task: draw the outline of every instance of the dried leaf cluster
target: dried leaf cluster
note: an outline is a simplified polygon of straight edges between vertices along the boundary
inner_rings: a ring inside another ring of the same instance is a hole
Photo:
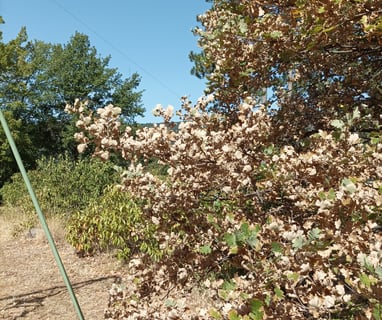
[[[124,129],[119,118],[120,109],[110,105],[100,109],[94,114],[79,100],[66,109],[78,114],[78,148],[81,153],[92,143],[94,154],[105,160],[115,151],[129,163],[121,178],[121,188],[145,204],[143,211],[157,227],[155,238],[166,254],[159,264],[148,267],[140,262],[134,268],[142,277],[128,279],[126,288],[112,288],[110,304],[106,314],[109,319],[340,319],[381,317],[382,301],[382,197],[381,82],[381,1],[251,1],[247,0],[231,1],[215,0],[211,9],[199,17],[203,28],[196,29],[203,52],[197,64],[207,78],[210,95],[200,98],[194,105],[183,97],[179,123],[171,122],[175,108],[156,105],[153,114],[163,117],[164,123],[135,130],[130,127]],[[166,178],[153,175],[146,166],[153,158],[168,169]],[[204,300],[195,305],[194,295],[203,293]],[[266,98],[260,98],[265,89],[270,92]]]
[[[378,302],[381,291],[382,236],[377,232],[381,218],[382,188],[382,145],[378,138],[369,143],[363,142],[358,135],[344,128],[330,132],[320,131],[309,139],[309,144],[300,153],[291,145],[277,146],[272,143],[273,122],[264,107],[255,108],[249,99],[238,107],[237,122],[229,123],[222,115],[206,112],[206,104],[212,97],[201,99],[194,107],[185,99],[183,120],[177,129],[169,122],[132,132],[131,127],[120,133],[119,110],[111,105],[97,111],[97,117],[89,114],[80,102],[67,108],[80,113],[78,125],[83,131],[78,136],[81,149],[89,143],[88,134],[96,145],[95,154],[105,159],[111,151],[120,152],[131,165],[123,174],[121,186],[135,197],[147,201],[146,209],[155,223],[159,225],[157,237],[163,247],[172,252],[177,246],[194,255],[196,260],[203,260],[202,245],[208,245],[219,260],[230,259],[231,267],[244,272],[243,276],[234,278],[242,284],[242,288],[235,287],[225,300],[236,309],[254,299],[262,301],[265,315],[291,314],[317,317],[338,313],[361,300],[372,304]],[[168,166],[168,177],[164,180],[144,170],[141,159],[156,158]],[[253,240],[232,241],[227,235],[235,235],[245,223],[260,229]],[[188,272],[203,273],[203,266],[195,262],[189,262],[196,268]],[[229,311],[225,305],[211,304],[221,312]],[[183,238],[170,230],[189,232]],[[219,202],[224,204],[221,210],[211,210]],[[178,221],[183,221],[184,225],[176,226]],[[166,110],[160,109],[160,113],[166,115]],[[239,295],[245,291],[245,300]],[[187,265],[186,259],[180,264]]]

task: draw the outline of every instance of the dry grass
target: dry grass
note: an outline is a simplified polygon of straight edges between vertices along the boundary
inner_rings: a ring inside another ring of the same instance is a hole
[[[43,231],[38,224],[32,238],[28,230],[21,231],[19,227],[29,221],[27,216],[22,215],[18,209],[0,208],[0,319],[55,320],[69,320],[78,319],[75,311]],[[145,281],[149,267],[144,263],[135,269],[131,264],[126,266],[119,263],[108,254],[102,254],[94,257],[80,258],[75,255],[74,249],[66,243],[63,223],[59,218],[49,217],[48,222],[49,228],[54,238],[60,255],[79,302],[85,318],[91,320],[104,319],[104,311],[107,307],[109,296],[109,291],[114,283],[118,283],[128,291],[137,277]],[[165,305],[169,301],[175,301],[181,305],[187,305],[187,314],[197,314],[201,308],[208,309],[212,304],[208,291],[201,292],[197,284],[190,284],[185,287],[174,287],[171,283],[167,286],[162,284],[167,281],[168,274],[154,275],[153,284],[161,284],[157,292],[154,288],[148,288],[154,291],[148,305],[143,301],[140,307],[149,310],[159,310],[165,319],[171,310]]]
[[[12,238],[16,227],[26,221],[26,219],[25,215],[20,212],[21,211],[15,208],[1,207],[0,208],[0,241],[4,241],[6,239]]]
[[[17,209],[0,207],[0,319],[66,319],[71,320],[77,318],[68,293],[58,269],[42,228],[38,223],[33,230],[33,237],[28,229],[21,230],[20,226],[28,225],[28,217],[22,214]],[[56,243],[58,250],[83,312],[85,319],[103,319],[103,313],[108,301],[108,291],[113,283],[123,276],[121,265],[109,255],[101,255],[96,257],[80,259],[74,254],[74,250],[65,242],[65,233],[61,219],[50,217],[48,221],[49,228]]]
[[[27,215],[17,208],[4,207],[0,207],[0,240],[13,238],[33,236],[36,240],[43,241],[47,241],[41,224],[38,218],[34,216]],[[56,243],[60,244],[65,242],[65,232],[63,219],[57,216],[51,216],[45,219],[49,229]],[[31,235],[30,228],[32,231],[33,235]]]

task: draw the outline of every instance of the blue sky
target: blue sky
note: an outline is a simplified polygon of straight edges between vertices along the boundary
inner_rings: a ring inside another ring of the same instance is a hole
[[[67,43],[72,35],[77,31],[88,35],[91,43],[102,57],[111,55],[110,67],[116,67],[126,78],[136,71],[142,78],[139,90],[146,90],[143,94],[143,103],[146,110],[145,118],[137,118],[138,122],[156,122],[160,120],[153,117],[151,111],[158,102],[164,106],[171,104],[177,109],[180,105],[180,97],[187,94],[193,102],[202,95],[205,85],[203,80],[198,79],[190,74],[192,64],[187,57],[190,51],[198,51],[197,38],[190,31],[197,25],[196,16],[203,13],[211,6],[203,0],[113,0],[107,1],[89,0],[0,0],[0,14],[6,22],[1,28],[3,32],[3,41],[8,41],[16,36],[22,26],[26,26],[29,38],[52,43]]]

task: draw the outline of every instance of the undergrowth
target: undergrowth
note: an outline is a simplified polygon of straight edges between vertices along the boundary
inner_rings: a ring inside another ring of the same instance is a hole
[[[75,247],[79,255],[89,255],[103,251],[113,251],[120,260],[127,260],[133,254],[139,252],[145,253],[155,260],[159,259],[162,254],[158,242],[155,237],[155,233],[157,226],[144,215],[139,205],[126,193],[119,191],[117,187],[107,187],[102,196],[90,202],[86,208],[71,215],[67,225],[67,239],[69,243]]]
[[[43,158],[37,161],[37,170],[28,171],[28,175],[40,205],[45,214],[71,215],[71,212],[85,208],[93,200],[101,196],[105,187],[117,181],[118,175],[112,163],[105,163],[97,159],[93,159],[87,158],[76,161],[71,160],[68,156],[64,155],[55,158]],[[11,181],[5,184],[0,190],[2,201],[4,206],[18,207],[24,212],[34,214],[35,210],[21,173],[16,173],[11,177]]]

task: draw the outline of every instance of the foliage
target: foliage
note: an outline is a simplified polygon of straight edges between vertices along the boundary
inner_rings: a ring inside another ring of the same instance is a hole
[[[211,9],[198,17],[203,27],[195,28],[194,33],[199,36],[199,46],[203,49],[200,54],[193,53],[190,57],[195,63],[193,73],[207,79],[207,92],[212,92],[218,102],[215,106],[229,114],[249,95],[258,97],[258,101],[268,100],[267,105],[278,110],[274,119],[280,126],[282,138],[287,141],[298,140],[313,131],[328,130],[330,119],[341,118],[347,113],[358,107],[362,114],[372,114],[371,121],[365,121],[364,126],[369,129],[377,129],[376,124],[380,124],[381,101],[382,97],[381,50],[382,22],[380,9],[382,4],[380,0],[340,1],[259,1],[243,0],[237,1],[215,0]],[[285,125],[287,121],[293,125]]]
[[[80,98],[89,101],[89,106],[95,108],[111,102],[120,107],[122,111],[124,123],[132,124],[136,116],[143,114],[144,110],[141,103],[142,91],[137,91],[140,81],[139,75],[135,73],[124,80],[117,69],[109,67],[110,57],[102,58],[98,53],[95,47],[91,46],[88,36],[76,32],[66,44],[53,44],[40,41],[32,41],[28,39],[26,28],[22,28],[16,38],[6,43],[0,42],[0,102],[2,110],[7,110],[9,121],[15,121],[19,125],[12,124],[11,132],[22,137],[29,137],[18,140],[19,149],[23,151],[23,159],[28,169],[36,166],[35,160],[43,156],[55,156],[67,152],[76,157],[74,137],[76,118],[64,113],[65,102]],[[6,142],[0,133],[0,146],[7,152],[5,160],[9,164],[13,160]],[[7,166],[8,171],[0,175],[0,186],[7,180],[10,174],[15,172],[14,166]]]
[[[232,1],[215,0],[210,11],[200,17],[205,30],[199,30],[203,52],[198,63],[206,62],[205,69],[195,71],[207,74],[211,95],[201,98],[193,105],[185,97],[178,115],[182,122],[177,126],[171,120],[175,108],[157,106],[153,113],[163,117],[164,123],[134,131],[128,126],[122,129],[121,109],[111,104],[94,111],[78,100],[65,108],[78,116],[78,150],[83,153],[91,144],[95,155],[107,161],[113,153],[120,154],[129,164],[122,176],[120,186],[136,199],[144,202],[143,213],[157,224],[157,238],[161,248],[172,248],[159,264],[151,266],[151,271],[142,273],[142,279],[121,294],[117,290],[107,312],[109,318],[138,317],[160,319],[160,312],[165,312],[174,319],[190,308],[163,291],[163,284],[190,292],[195,282],[207,291],[207,298],[197,310],[201,318],[256,319],[327,319],[378,318],[380,309],[382,250],[382,169],[380,70],[380,1]],[[152,174],[141,159],[157,159],[158,163],[167,167],[167,176],[159,177]],[[260,103],[258,93],[265,88],[272,89],[275,101]],[[159,308],[150,307],[155,295],[168,297],[168,303]],[[152,294],[142,295],[148,285]]]
[[[233,269],[245,274],[244,280],[252,289],[245,295],[251,299],[282,301],[284,308],[278,307],[279,316],[287,312],[309,314],[314,317],[325,314],[334,314],[349,309],[360,311],[362,302],[352,300],[361,295],[363,301],[376,302],[381,280],[374,275],[363,276],[357,257],[361,254],[373,260],[373,269],[381,264],[380,248],[381,236],[374,232],[381,220],[381,152],[382,146],[378,137],[368,142],[363,142],[357,134],[349,131],[349,125],[359,117],[357,111],[349,116],[346,124],[329,132],[321,131],[310,138],[306,148],[300,152],[292,146],[275,147],[272,143],[272,120],[263,108],[253,108],[249,99],[238,107],[238,120],[231,125],[219,115],[205,112],[207,99],[202,99],[194,108],[184,101],[184,121],[175,133],[169,123],[139,130],[131,137],[129,128],[121,132],[118,118],[120,110],[110,105],[99,110],[91,121],[85,119],[91,116],[80,101],[66,109],[79,112],[79,127],[90,133],[96,145],[95,153],[105,160],[113,151],[119,151],[131,163],[122,180],[122,186],[137,198],[148,202],[147,212],[158,224],[158,230],[174,230],[177,235],[168,235],[172,241],[183,243],[184,250],[196,243],[202,256],[206,254],[205,243],[222,254],[236,255],[225,270]],[[168,177],[164,180],[156,177],[143,169],[142,163],[136,161],[140,157],[155,158],[169,166]],[[84,132],[77,135],[81,143],[78,148],[84,151],[89,141]],[[338,283],[339,279],[347,279],[345,283],[350,293],[344,293]],[[264,313],[276,313],[274,304],[264,305]],[[219,211],[217,201],[228,201],[233,206],[221,206]],[[263,275],[255,284],[254,273]],[[307,281],[316,272],[316,282]],[[315,294],[328,286],[323,296]],[[198,210],[209,202],[202,215]],[[364,285],[358,286],[358,279],[363,279]],[[170,111],[159,110],[165,117]],[[297,254],[299,263],[292,264]],[[208,220],[208,212],[216,215]],[[358,254],[353,253],[356,247]]]
[[[9,95],[16,96],[25,89],[22,84],[18,82],[19,79],[26,76],[26,71],[21,70],[15,71],[16,65],[21,68],[25,65],[22,60],[26,55],[26,50],[20,45],[25,41],[26,35],[23,28],[17,37],[6,45],[1,42],[2,37],[0,32],[0,87],[3,87],[2,83],[7,83],[8,90],[7,91]],[[3,114],[13,135],[16,144],[24,146],[20,150],[20,154],[26,161],[26,168],[30,168],[29,164],[32,162],[35,155],[35,150],[30,138],[24,129],[22,121],[18,118],[17,114],[21,104],[15,103],[13,107],[14,112],[4,110]],[[8,180],[13,173],[17,171],[17,167],[14,158],[2,127],[0,125],[0,187]],[[4,93],[0,91],[0,101],[2,102]],[[14,72],[14,79],[10,79],[9,75]],[[0,23],[3,23],[3,21],[0,16]],[[1,102],[1,107],[3,111],[3,105]]]
[[[116,256],[120,259],[127,260],[131,254],[140,251],[146,253],[152,258],[157,259],[161,256],[161,252],[158,246],[158,242],[155,238],[156,225],[149,220],[144,215],[140,208],[128,194],[120,191],[115,187],[108,187],[100,198],[94,200],[83,210],[71,216],[67,226],[67,238],[70,244],[76,248],[78,254],[83,255],[93,254],[98,251],[113,250],[117,250]]]
[[[93,199],[98,199],[102,194],[105,187],[116,182],[118,176],[112,163],[104,163],[96,159],[84,159],[76,161],[72,161],[68,156],[60,156],[56,158],[43,158],[37,161],[37,169],[27,173],[37,197],[40,205],[44,213],[51,214],[68,215],[75,211],[85,208]],[[5,184],[0,190],[3,200],[4,205],[18,207],[34,215],[35,211],[21,175],[22,174],[18,173],[13,175],[11,181]]]
[[[28,170],[29,168],[28,164],[32,163],[33,153],[32,154],[33,147],[31,141],[29,137],[22,129],[22,125],[21,120],[17,120],[13,117],[11,112],[5,111],[4,110],[3,115],[6,121],[11,132],[16,145],[21,145],[25,147],[19,150],[20,156],[24,159],[26,163],[25,165]],[[3,186],[4,182],[8,180],[17,169],[17,164],[12,153],[8,140],[6,138],[5,133],[2,127],[0,125],[0,188]]]

